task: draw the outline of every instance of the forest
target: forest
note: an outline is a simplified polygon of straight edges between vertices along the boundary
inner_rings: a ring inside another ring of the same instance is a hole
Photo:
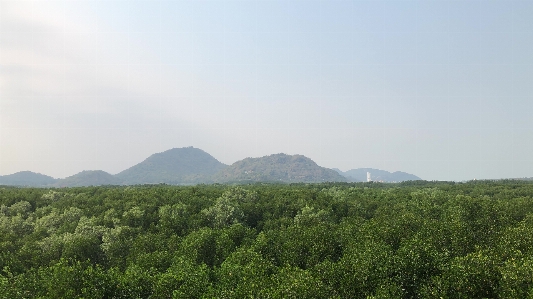
[[[507,180],[503,181],[437,182],[414,181],[395,184],[365,183],[272,184],[171,186],[167,185],[111,186],[68,188],[0,188],[0,298],[336,298],[532,298],[533,291],[533,182]]]

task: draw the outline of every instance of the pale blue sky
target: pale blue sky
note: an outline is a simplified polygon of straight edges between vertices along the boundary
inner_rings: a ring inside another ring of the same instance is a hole
[[[244,0],[146,1],[10,1],[0,0],[0,175],[29,170],[63,178],[88,168],[117,173],[141,161],[151,154],[175,147],[193,146],[203,149],[227,165],[246,157],[257,157],[280,152],[306,155],[322,166],[345,170],[362,167],[407,171],[428,180],[458,180],[533,176],[533,1],[497,0],[493,1],[401,0],[377,1]]]

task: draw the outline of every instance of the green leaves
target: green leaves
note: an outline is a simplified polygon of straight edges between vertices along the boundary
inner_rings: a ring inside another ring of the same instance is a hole
[[[159,221],[159,226],[162,231],[168,234],[174,233],[180,235],[184,234],[188,226],[189,215],[188,206],[182,203],[180,203],[173,205],[164,205],[158,209]]]
[[[506,261],[505,264],[500,267],[501,277],[499,292],[500,298],[510,299],[513,298],[532,298],[533,294],[533,258],[528,255],[526,256],[520,256]]]
[[[302,298],[331,298],[331,292],[324,283],[312,274],[312,272],[295,267],[283,267],[277,274],[272,277],[273,284],[266,290],[264,297],[276,299],[289,298],[297,299]]]
[[[218,266],[223,262],[226,257],[230,255],[235,248],[235,244],[228,235],[220,231],[209,228],[204,228],[190,234],[184,239],[180,245],[179,252],[180,256],[185,257],[199,265],[204,264],[211,268]]]
[[[184,257],[177,257],[173,262],[172,266],[163,273],[157,276],[154,285],[153,298],[199,298],[207,291],[211,284],[209,277],[210,272],[206,265],[198,265]]]
[[[240,206],[244,203],[253,202],[257,195],[253,192],[244,189],[239,187],[235,187],[230,189],[222,194],[222,196],[218,198],[213,206],[202,211],[206,216],[211,225],[216,228],[221,228],[229,226],[233,224],[241,222],[244,218],[244,214]]]
[[[457,257],[452,260],[444,267],[442,277],[442,282],[446,295],[450,298],[496,298],[497,296],[501,274],[497,266],[497,263],[493,256],[488,252],[480,250],[481,251],[474,252],[462,257]]]
[[[270,276],[276,271],[276,267],[262,256],[249,248],[240,248],[233,252],[221,265],[216,271],[217,283],[213,296],[219,298],[260,298],[263,293],[265,288],[271,284]]]
[[[317,184],[224,186],[218,185],[186,187],[166,186],[147,186],[63,189],[59,192],[41,189],[0,189],[0,270],[0,298],[344,298],[527,298],[533,295],[533,184],[521,182],[476,182],[466,183],[418,182],[406,184]]]

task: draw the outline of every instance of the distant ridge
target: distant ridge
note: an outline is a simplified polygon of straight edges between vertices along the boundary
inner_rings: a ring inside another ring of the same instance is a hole
[[[20,186],[35,187],[39,187],[49,185],[55,183],[57,180],[52,177],[38,173],[36,173],[29,171],[23,171],[8,175],[0,176],[0,185]]]
[[[387,171],[377,169],[369,168],[357,168],[359,169],[354,169],[343,172],[339,169],[335,169],[338,173],[342,175],[352,182],[362,182],[367,181],[367,172],[370,172],[372,181],[395,182],[409,181],[416,180],[423,180],[417,176],[405,172],[397,171],[392,173]]]
[[[73,187],[90,186],[113,185],[119,185],[120,181],[112,175],[104,171],[100,170],[88,171],[86,170],[79,173],[64,179],[57,180],[53,185],[55,187]]]
[[[281,153],[257,158],[247,158],[236,162],[216,174],[214,178],[216,182],[244,182],[249,181],[256,182],[260,181],[291,182],[305,182],[346,181],[346,178],[340,175],[333,170],[319,166],[312,160],[302,155],[289,155]]]
[[[176,148],[151,155],[143,161],[117,174],[113,175],[101,170],[86,170],[64,179],[55,179],[49,176],[28,171],[23,171],[8,175],[0,176],[0,185],[5,185],[27,187],[67,187],[113,185],[125,185],[156,184],[163,183],[173,185],[186,185],[220,183],[275,182],[291,183],[296,182],[312,183],[317,182],[359,182],[366,181],[367,172],[371,172],[372,181],[397,182],[415,180],[421,180],[421,178],[411,174],[399,171],[391,173],[383,170],[368,168],[353,169],[345,172],[338,169],[329,169],[318,165],[311,159],[302,155],[290,155],[282,153],[256,158],[247,158],[236,162],[229,166],[222,163],[206,152],[200,149],[192,147]]]
[[[161,153],[153,154],[142,162],[134,166],[119,173],[115,177],[123,184],[129,185],[136,184],[155,184],[159,183],[176,184],[186,184],[205,183],[210,182],[210,177],[227,166],[219,161],[209,154],[200,149],[192,147],[186,147],[184,148],[174,148]]]

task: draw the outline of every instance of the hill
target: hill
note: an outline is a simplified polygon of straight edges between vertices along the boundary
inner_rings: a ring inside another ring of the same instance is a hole
[[[0,176],[0,185],[21,186],[35,187],[39,187],[49,185],[55,183],[57,180],[52,177],[38,173],[36,173],[29,171],[23,171],[8,175]]]
[[[130,168],[119,173],[115,176],[121,183],[129,185],[136,184],[155,184],[159,183],[176,184],[184,184],[207,183],[211,181],[211,176],[228,166],[219,161],[209,154],[200,149],[192,147],[187,147],[183,148],[176,148],[152,155],[142,162]]]
[[[120,181],[112,175],[104,171],[98,170],[93,171],[83,171],[67,178],[58,180],[53,186],[58,187],[71,187],[90,186],[113,185],[120,185]]]
[[[238,161],[216,174],[214,178],[216,182],[237,182],[250,181],[255,182],[259,181],[304,182],[346,181],[346,178],[340,175],[333,170],[319,166],[312,160],[302,155],[289,155],[280,153],[258,158],[248,158]]]
[[[357,168],[359,169],[354,169],[343,172],[341,170],[335,169],[337,172],[345,177],[350,181],[355,182],[363,182],[367,180],[367,172],[370,172],[372,181],[395,182],[409,181],[416,180],[423,180],[417,176],[405,172],[397,171],[392,173],[387,171],[377,169],[369,168]]]
[[[421,178],[411,174],[399,171],[391,173],[387,171],[369,168],[353,169],[345,172],[321,167],[312,160],[302,155],[275,154],[258,158],[247,158],[236,162],[229,166],[222,163],[212,156],[201,149],[189,147],[171,149],[163,152],[154,154],[143,161],[115,175],[102,171],[84,171],[72,176],[59,180],[42,174],[25,171],[9,175],[0,176],[0,185],[35,187],[44,187],[49,186],[64,187],[110,185],[160,184],[185,185],[208,183],[260,182],[334,182],[339,181],[362,182],[366,181],[366,173],[370,172],[373,181],[396,182],[415,180],[421,180]]]

